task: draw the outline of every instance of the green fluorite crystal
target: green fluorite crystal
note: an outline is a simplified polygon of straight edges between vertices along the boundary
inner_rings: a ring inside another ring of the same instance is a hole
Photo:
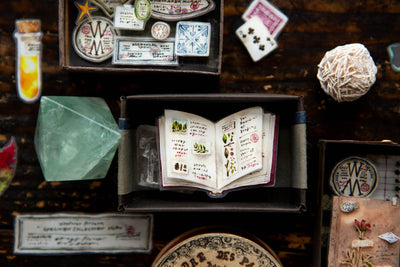
[[[106,103],[103,99],[95,97],[46,96],[41,98],[34,141],[36,152],[46,181],[57,181],[78,180],[99,179],[105,177],[112,161],[120,140],[120,134],[119,129]]]

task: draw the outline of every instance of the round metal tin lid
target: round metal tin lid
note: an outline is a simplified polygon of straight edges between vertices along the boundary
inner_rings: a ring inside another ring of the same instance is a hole
[[[269,266],[283,267],[282,265],[274,252],[264,243],[258,239],[248,238],[231,233],[223,232],[201,232],[203,233],[185,234],[175,239],[165,246],[165,247],[158,255],[152,265],[152,267],[162,267],[166,266],[170,267],[193,266]]]
[[[377,186],[378,180],[377,172],[375,167],[372,163],[365,159],[358,157],[350,157],[344,159],[338,163],[336,165],[333,169],[330,176],[330,185],[332,189],[336,194],[340,196],[361,197],[367,197],[371,195]]]
[[[73,45],[74,49],[79,56],[89,61],[94,62],[100,62],[104,61],[109,58],[113,55],[114,41],[115,36],[119,33],[114,29],[112,21],[106,18],[102,17],[91,17],[93,18],[84,20],[76,26],[73,32]]]

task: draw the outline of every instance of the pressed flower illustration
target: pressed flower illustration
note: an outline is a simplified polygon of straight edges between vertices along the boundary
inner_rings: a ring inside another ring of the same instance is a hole
[[[358,247],[355,251],[355,249],[351,250],[353,251],[347,250],[346,254],[347,258],[346,259],[342,261],[342,263],[352,267],[371,267],[373,266],[371,262],[370,262],[373,258],[373,256],[370,256],[362,254],[362,247]],[[361,221],[360,221],[356,219],[354,221],[354,225],[358,234],[358,239],[361,240],[365,240],[364,236],[366,231],[371,229],[371,224],[366,222],[363,218]]]
[[[226,159],[226,163],[224,165],[226,169],[226,177],[228,177],[232,174],[234,174],[237,170],[236,166],[237,164],[234,148],[235,142],[234,136],[234,132],[230,132],[222,136],[222,140],[224,144],[224,155]]]

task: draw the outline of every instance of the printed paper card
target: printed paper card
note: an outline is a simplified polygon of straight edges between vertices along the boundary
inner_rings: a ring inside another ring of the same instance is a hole
[[[256,16],[260,18],[268,29],[272,37],[276,39],[279,34],[288,21],[288,17],[275,7],[266,0],[254,0],[242,16],[243,20],[247,21]]]
[[[14,252],[20,254],[54,254],[98,252],[149,252],[152,248],[152,235],[153,219],[152,215],[110,214],[93,215],[55,214],[50,215],[46,214],[37,214],[33,215],[17,215],[15,219],[15,239]]]

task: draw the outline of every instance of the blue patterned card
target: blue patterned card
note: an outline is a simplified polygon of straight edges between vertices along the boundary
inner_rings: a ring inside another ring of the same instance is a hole
[[[201,56],[205,57],[209,56],[210,50],[211,23],[201,22],[181,21],[177,23],[176,30],[176,54],[179,56]]]

